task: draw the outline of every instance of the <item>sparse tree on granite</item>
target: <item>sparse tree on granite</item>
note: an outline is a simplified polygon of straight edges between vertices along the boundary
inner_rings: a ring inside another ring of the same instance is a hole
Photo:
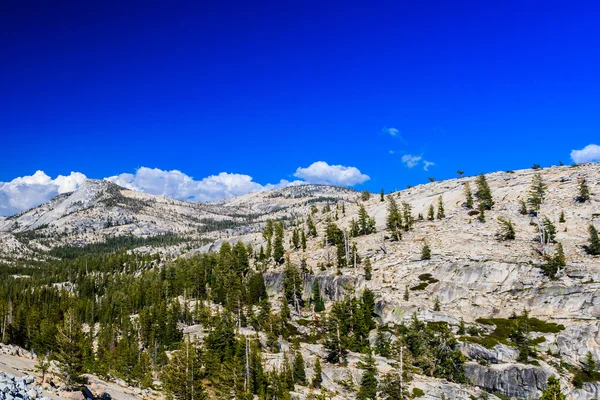
[[[504,219],[500,217],[499,216],[498,220],[501,225],[501,229],[499,234],[499,238],[502,240],[514,240],[516,235],[515,236],[515,231],[514,226],[511,220],[509,219]]]
[[[469,182],[464,183],[465,200],[466,198],[465,203],[466,208],[471,209],[472,209],[474,205],[473,196],[471,191]]]
[[[431,251],[430,247],[427,243],[422,247],[421,256],[421,260],[427,260],[431,259]]]
[[[529,192],[528,203],[532,206],[535,211],[539,210],[541,205],[544,201],[546,191],[548,187],[544,182],[541,174],[537,174],[533,177],[531,186]]]
[[[597,230],[593,224],[590,224],[588,229],[589,233],[589,244],[587,248],[588,253],[595,256],[596,255],[600,255],[600,239]]]
[[[583,203],[589,200],[590,198],[590,191],[585,178],[579,181],[579,193],[576,199],[578,202]]]
[[[435,218],[435,210],[433,204],[430,204],[430,205],[428,209],[428,215],[427,219],[431,221],[433,221]]]
[[[481,203],[484,206],[485,210],[491,210],[494,204],[491,191],[488,184],[487,180],[484,174],[482,174],[477,177],[476,182],[477,190],[475,195]]]
[[[443,199],[441,195],[438,198],[438,204],[437,219],[439,220],[445,218],[445,212],[443,204]]]

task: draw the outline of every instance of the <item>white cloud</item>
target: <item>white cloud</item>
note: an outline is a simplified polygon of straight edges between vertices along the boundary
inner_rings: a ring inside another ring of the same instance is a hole
[[[395,151],[393,150],[389,150],[389,154],[394,155],[395,153]]]
[[[382,132],[386,134],[388,134],[392,136],[397,136],[399,132],[400,131],[396,128],[390,127],[384,127],[383,129],[382,127]]]
[[[432,162],[426,160],[423,160],[423,169],[426,171],[428,171],[428,168],[431,166],[435,166],[435,164],[436,163]]]
[[[59,175],[57,178],[53,179],[42,171],[38,171],[30,176],[18,177],[9,182],[0,182],[0,215],[8,216],[30,208],[35,207],[48,201],[57,195],[75,190],[86,178],[83,174],[76,172],[72,172],[67,176]]]
[[[182,172],[177,170],[166,171],[156,168],[141,167],[133,174],[126,173],[106,178],[105,179],[132,190],[161,195],[177,199],[197,201],[211,201],[258,191],[285,187],[294,183],[283,180],[276,184],[262,185],[253,181],[252,177],[248,175],[222,172],[217,175],[211,175],[200,180],[196,180]]]
[[[367,175],[361,173],[357,168],[338,165],[332,165],[319,161],[306,168],[298,168],[293,175],[304,180],[290,181],[283,179],[277,183],[261,184],[254,181],[250,175],[223,172],[197,180],[178,170],[167,171],[156,168],[141,167],[133,173],[124,173],[104,179],[129,189],[183,200],[200,201],[211,201],[266,190],[277,189],[307,183],[317,183],[344,186],[352,186],[370,179]],[[33,175],[16,178],[10,182],[0,182],[0,216],[9,216],[44,203],[59,194],[76,190],[86,178],[82,173],[74,172],[67,176],[62,176],[52,179],[42,171],[38,171]]]
[[[600,161],[600,146],[594,144],[590,144],[580,150],[571,150],[571,156],[572,160],[576,163],[583,163],[596,161]]]
[[[406,154],[402,156],[401,160],[408,168],[412,168],[418,164],[422,158],[421,156],[414,156],[410,154]]]
[[[325,184],[344,186],[353,186],[365,182],[371,178],[367,175],[363,174],[355,167],[350,167],[339,165],[330,165],[322,161],[318,161],[305,168],[299,167],[294,174],[295,177],[303,179],[306,183]]]

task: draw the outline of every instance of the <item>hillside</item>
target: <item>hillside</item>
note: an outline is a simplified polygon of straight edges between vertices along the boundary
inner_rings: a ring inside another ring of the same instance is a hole
[[[0,221],[0,255],[5,259],[4,274],[16,271],[31,277],[31,287],[20,277],[23,289],[73,280],[73,292],[82,298],[79,312],[86,323],[102,324],[106,321],[87,314],[91,303],[108,308],[103,299],[123,298],[134,320],[161,303],[171,306],[175,298],[184,310],[209,308],[198,313],[230,312],[239,337],[257,338],[265,370],[284,371],[287,358],[302,354],[308,378],[313,376],[317,359],[321,362],[324,398],[356,399],[364,369],[359,362],[369,346],[379,350],[375,360],[379,380],[400,368],[399,348],[403,349],[402,367],[413,395],[423,392],[422,399],[540,398],[550,376],[557,376],[564,393],[577,400],[600,398],[599,371],[586,371],[589,359],[600,360],[600,257],[588,254],[589,225],[600,226],[600,164],[588,164],[485,174],[494,204],[480,221],[477,176],[427,183],[397,192],[362,200],[359,192],[327,186],[306,185],[256,193],[211,203],[194,203],[129,191],[108,182],[88,180],[75,192],[58,196],[47,204]],[[363,294],[372,293],[375,326],[360,332],[353,321],[347,333],[345,364],[331,361],[332,322],[338,321],[337,329],[355,318],[354,300],[368,303]],[[70,250],[104,242],[125,235],[140,238],[122,250],[137,249],[130,258],[97,261],[82,254],[58,260]],[[209,347],[212,322],[190,315],[177,313],[177,328]],[[136,290],[138,277],[151,290],[166,290],[158,303],[128,300],[128,292],[111,287],[113,277]],[[280,221],[284,230],[282,263],[263,255],[277,243],[269,221]],[[395,232],[386,227],[392,198],[402,212],[401,240],[392,240]],[[267,313],[261,295],[252,301],[252,276],[261,276],[270,300]],[[291,396],[302,399],[313,398],[322,390],[297,383]],[[527,204],[533,182],[541,177],[542,205]],[[547,219],[555,228],[553,240],[540,241],[540,227]],[[284,294],[290,311],[289,324],[277,331]],[[206,359],[208,394],[218,397],[220,381],[210,378],[210,365]],[[354,233],[363,207],[374,226]],[[315,281],[325,304],[325,313],[314,312]],[[511,222],[515,239],[502,240],[503,220]],[[42,277],[43,260],[53,261],[48,271],[59,271],[55,278]],[[465,186],[468,182],[474,197],[473,209],[466,206]],[[589,200],[578,201],[582,180],[590,190]],[[306,249],[294,244],[294,234],[306,233]],[[81,271],[85,259],[85,278],[71,278],[67,271]],[[333,312],[346,305],[350,310],[346,320]],[[82,288],[87,279],[93,287],[93,296]],[[565,261],[554,263],[561,245]],[[240,261],[241,242],[249,259]],[[309,219],[316,225],[316,235],[311,237]],[[430,257],[422,257],[425,244],[431,249]],[[433,220],[428,219],[431,204],[434,210]],[[419,336],[430,342],[415,344]],[[384,344],[396,350],[383,351]],[[243,296],[231,299],[238,290]]]

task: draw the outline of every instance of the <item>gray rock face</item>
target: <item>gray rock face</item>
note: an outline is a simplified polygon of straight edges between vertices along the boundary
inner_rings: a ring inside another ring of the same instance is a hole
[[[600,399],[600,383],[585,383],[582,389],[576,389],[572,392],[572,396],[573,400],[585,400]]]
[[[518,351],[511,347],[502,344],[498,344],[492,349],[488,349],[481,345],[474,343],[462,343],[460,350],[467,358],[474,360],[484,360],[493,364],[502,363],[515,363],[518,355]]]
[[[485,366],[475,363],[467,363],[465,366],[466,377],[471,383],[488,391],[498,393],[508,397],[527,398],[540,398],[542,390],[546,388],[547,384],[547,380],[550,375],[544,368],[535,366],[518,364],[509,364]]]
[[[17,377],[13,375],[0,372],[0,400],[20,399],[24,400],[39,399],[44,399],[32,385],[34,381],[33,376]]]

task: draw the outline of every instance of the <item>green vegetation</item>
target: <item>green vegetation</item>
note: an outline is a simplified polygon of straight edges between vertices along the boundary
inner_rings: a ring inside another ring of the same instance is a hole
[[[549,333],[558,333],[566,328],[562,325],[543,321],[536,318],[530,318],[525,311],[520,315],[513,314],[510,318],[480,318],[475,321],[481,324],[495,326],[494,331],[488,335],[480,336],[462,337],[461,340],[477,343],[487,348],[491,348],[500,343],[517,347],[520,352],[520,360],[527,361],[534,353],[531,347],[537,343],[529,340],[528,336],[530,332]]]
[[[174,234],[164,234],[160,235],[144,237],[138,237],[131,235],[126,235],[109,237],[103,242],[89,244],[82,246],[61,246],[55,247],[47,253],[52,256],[63,259],[75,259],[86,256],[92,256],[119,252],[124,250],[128,250],[143,246],[158,247],[162,247],[182,243],[187,240]]]
[[[591,255],[600,255],[600,239],[597,230],[593,224],[590,224],[588,228],[589,234],[589,245],[586,247],[586,251]]]
[[[516,236],[514,226],[511,220],[509,219],[507,220],[500,217],[499,216],[498,220],[501,226],[501,229],[498,235],[501,241],[502,240],[514,240]]]

